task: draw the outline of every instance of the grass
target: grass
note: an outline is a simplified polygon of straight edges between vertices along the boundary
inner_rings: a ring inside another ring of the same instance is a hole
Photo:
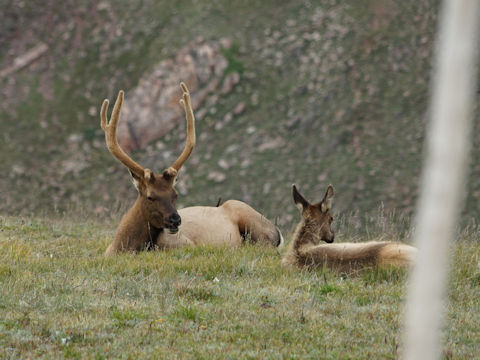
[[[405,272],[394,270],[369,270],[353,276],[342,276],[322,271],[301,271],[280,266],[281,254],[275,249],[266,249],[248,245],[234,251],[224,248],[191,248],[167,252],[152,252],[105,258],[103,252],[113,236],[113,226],[87,220],[50,220],[31,218],[2,217],[0,224],[0,358],[73,358],[104,359],[108,358],[257,359],[325,358],[330,359],[394,358],[398,356],[401,330],[402,308],[405,298]],[[479,322],[480,280],[478,230],[468,230],[462,234],[454,249],[454,263],[450,285],[444,348],[445,358],[473,359],[480,350]]]

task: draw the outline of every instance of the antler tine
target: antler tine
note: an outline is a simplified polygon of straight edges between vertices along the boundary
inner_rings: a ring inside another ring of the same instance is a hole
[[[175,170],[179,170],[188,158],[193,150],[196,141],[195,128],[195,120],[191,104],[190,94],[188,89],[184,82],[180,84],[183,91],[182,99],[180,99],[180,103],[183,107],[185,111],[187,124],[187,134],[185,147],[183,151],[176,161],[174,162],[172,166]]]
[[[105,137],[107,146],[112,155],[129,169],[133,173],[138,176],[143,178],[144,172],[144,168],[137,163],[127,155],[119,145],[117,141],[117,135],[116,135],[122,104],[123,104],[124,92],[120,90],[114,105],[110,121],[107,120],[107,112],[109,104],[108,99],[105,99],[101,108],[101,126],[105,133]]]

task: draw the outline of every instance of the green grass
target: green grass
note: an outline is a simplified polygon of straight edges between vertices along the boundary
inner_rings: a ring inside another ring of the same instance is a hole
[[[395,269],[369,270],[352,276],[341,276],[325,271],[303,271],[280,266],[281,255],[277,250],[246,246],[236,249],[200,247],[164,252],[149,252],[105,258],[102,254],[113,236],[113,226],[86,220],[50,219],[2,217],[0,224],[0,358],[71,358],[105,359],[109,358],[276,359],[311,358],[342,359],[397,358],[400,344],[402,309],[406,294],[406,273]],[[480,352],[480,336],[478,331],[480,303],[479,231],[469,230],[462,233],[453,250],[454,256],[445,329],[444,354],[456,359],[472,359]]]

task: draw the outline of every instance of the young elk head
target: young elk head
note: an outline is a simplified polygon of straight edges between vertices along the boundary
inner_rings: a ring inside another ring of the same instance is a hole
[[[108,148],[112,155],[129,169],[134,184],[138,192],[137,202],[134,206],[134,213],[135,221],[148,221],[148,226],[152,226],[158,229],[167,229],[172,233],[176,233],[181,223],[181,219],[176,209],[177,192],[174,188],[174,183],[178,172],[193,150],[195,143],[195,123],[189,92],[185,84],[181,83],[183,94],[180,103],[185,110],[187,122],[187,136],[185,148],[177,160],[161,173],[155,173],[149,169],[142,167],[133,160],[122,150],[117,141],[116,133],[124,96],[123,90],[119,92],[112,113],[110,121],[107,121],[106,115],[109,103],[107,99],[103,102],[101,110],[101,126],[105,133],[106,143]]]
[[[334,240],[334,233],[331,227],[331,225],[333,218],[330,212],[331,205],[334,192],[333,186],[329,185],[323,199],[318,204],[310,204],[300,193],[294,184],[292,187],[293,200],[301,212],[305,229],[308,231],[312,239],[317,243],[324,241],[331,244]]]

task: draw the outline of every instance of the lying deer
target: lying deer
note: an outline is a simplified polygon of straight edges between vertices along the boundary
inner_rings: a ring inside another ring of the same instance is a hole
[[[296,229],[292,240],[282,261],[283,265],[295,265],[301,267],[327,267],[334,270],[345,271],[357,270],[368,267],[383,266],[408,266],[413,263],[417,249],[406,244],[394,242],[378,242],[374,241],[361,243],[344,243],[332,244],[334,240],[334,233],[331,228],[333,218],[330,212],[331,204],[334,193],[333,187],[329,185],[323,199],[319,203],[311,205],[300,193],[294,184],[292,188],[294,202],[302,213],[302,219]],[[320,244],[321,240],[329,244]]]
[[[118,144],[116,135],[124,94],[120,90],[113,109],[110,121],[107,121],[108,100],[104,100],[101,109],[101,126],[105,133],[107,147],[113,156],[129,169],[134,184],[138,192],[138,196],[134,204],[123,217],[118,227],[113,241],[105,252],[107,256],[118,252],[148,250],[155,248],[164,249],[203,244],[223,244],[229,246],[236,246],[242,243],[244,237],[250,234],[252,242],[280,245],[284,242],[278,229],[268,220],[248,205],[240,201],[230,200],[217,207],[207,207],[199,206],[185,208],[177,211],[176,206],[177,193],[173,186],[178,172],[190,155],[195,145],[195,121],[188,89],[185,84],[181,83],[183,94],[180,102],[186,114],[187,128],[186,144],[184,150],[175,162],[161,173],[156,173],[139,165],[124,152]]]

